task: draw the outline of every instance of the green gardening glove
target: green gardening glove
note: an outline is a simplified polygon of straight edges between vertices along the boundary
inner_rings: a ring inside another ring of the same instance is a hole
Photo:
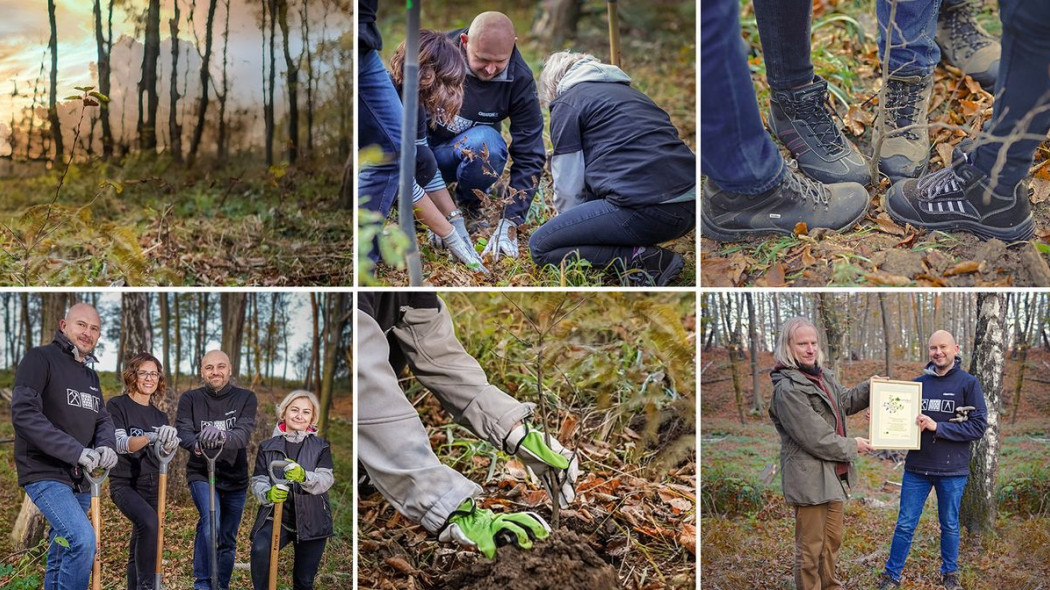
[[[498,546],[512,544],[523,549],[531,549],[533,540],[547,538],[550,533],[550,528],[546,521],[537,514],[530,512],[495,514],[490,510],[477,508],[473,500],[469,499],[450,515],[446,524],[439,534],[439,540],[443,542],[456,542],[463,545],[476,547],[486,558],[494,558]]]
[[[288,490],[281,489],[277,486],[271,486],[265,496],[268,501],[273,504],[286,502],[288,495]]]
[[[575,452],[565,448],[554,438],[550,436],[550,445],[546,445],[544,432],[532,429],[528,422],[524,422],[509,434],[505,440],[505,450],[521,460],[552,498],[556,497],[561,507],[566,509],[575,498],[575,483],[579,475],[579,467]],[[549,486],[546,475],[553,479],[555,491]]]
[[[284,474],[285,478],[291,481],[302,483],[305,479],[305,470],[298,464],[294,462],[290,462],[285,468]]]

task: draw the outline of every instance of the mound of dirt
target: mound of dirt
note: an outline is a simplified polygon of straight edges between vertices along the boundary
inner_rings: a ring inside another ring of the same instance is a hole
[[[465,590],[490,590],[496,588],[512,588],[516,590],[588,590],[607,589],[620,587],[616,570],[601,559],[584,538],[571,531],[558,530],[553,532],[550,538],[535,542],[532,550],[522,550],[512,546],[499,547],[495,560],[482,559],[471,565],[446,575],[443,581],[443,587]]]

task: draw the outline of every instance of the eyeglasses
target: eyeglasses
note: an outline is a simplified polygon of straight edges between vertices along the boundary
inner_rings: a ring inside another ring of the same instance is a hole
[[[138,371],[137,376],[142,379],[157,379],[160,375],[160,373],[155,371],[151,372],[142,371]]]

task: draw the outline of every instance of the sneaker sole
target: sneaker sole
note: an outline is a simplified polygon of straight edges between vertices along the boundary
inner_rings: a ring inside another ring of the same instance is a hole
[[[733,242],[753,237],[781,234],[786,235],[793,235],[794,231],[780,228],[756,229],[726,230],[714,226],[701,214],[701,238],[713,239],[720,242]],[[853,220],[840,229],[827,228],[836,233],[843,233],[856,225],[867,213],[869,207],[865,207]],[[819,229],[816,227],[810,227],[809,230]]]
[[[927,230],[950,231],[964,231],[974,234],[984,240],[995,238],[1007,243],[1026,241],[1032,238],[1035,232],[1034,225],[1034,220],[1031,214],[1019,225],[1013,228],[1007,228],[1001,229],[989,227],[973,221],[931,222],[924,222],[920,223],[902,216],[893,210],[892,201],[886,200],[886,209],[892,219],[901,225],[908,224]]]

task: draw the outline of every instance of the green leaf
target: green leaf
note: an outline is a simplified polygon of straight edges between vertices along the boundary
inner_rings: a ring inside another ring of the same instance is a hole
[[[80,100],[84,97],[82,97],[78,95],[69,95],[71,96],[64,97],[63,100]]]
[[[88,94],[95,98],[104,103],[108,103],[112,100],[108,96],[104,95],[101,92],[93,91]]]
[[[1050,244],[1045,243],[1041,242],[1033,242],[1038,251],[1044,254],[1050,254]]]
[[[84,92],[88,92],[94,89],[96,87],[92,86],[87,86],[83,87],[75,87],[75,89]]]
[[[68,540],[61,536],[56,536],[54,540],[57,544],[65,548],[69,548],[69,544]]]

